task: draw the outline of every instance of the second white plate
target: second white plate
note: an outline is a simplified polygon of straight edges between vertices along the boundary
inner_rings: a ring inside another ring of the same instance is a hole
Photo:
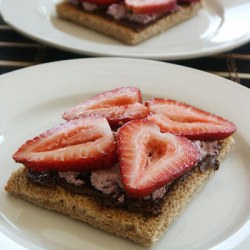
[[[53,46],[62,49],[87,55],[98,56],[116,56],[173,60],[200,57],[226,51],[241,45],[249,41],[250,35],[250,4],[249,0],[205,0],[204,7],[197,16],[163,33],[152,38],[145,42],[135,46],[126,45],[109,37],[57,18],[55,10],[55,4],[62,0],[0,0],[0,7],[4,20],[21,33],[39,41]]]

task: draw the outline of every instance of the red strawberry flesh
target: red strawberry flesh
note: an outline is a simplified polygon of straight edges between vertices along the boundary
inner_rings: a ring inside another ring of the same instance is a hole
[[[23,163],[25,166],[37,171],[48,171],[52,170],[59,171],[82,171],[93,170],[112,167],[115,162],[117,157],[116,152],[116,147],[113,134],[107,121],[103,118],[94,116],[73,120],[57,126],[28,141],[20,147],[13,157],[16,162]]]
[[[155,98],[150,100],[146,101],[145,105],[148,107],[152,115],[147,118],[159,126],[163,132],[169,132],[178,135],[184,136],[190,139],[209,140],[215,140],[224,139],[228,137],[236,131],[236,126],[231,122],[221,117],[202,110],[194,107],[185,103],[181,103],[177,101],[168,99],[159,98]]]
[[[144,114],[144,118],[148,114],[148,110],[141,104],[142,100],[142,96],[140,90],[135,87],[123,87],[104,92],[84,101],[67,111],[63,114],[63,118],[66,120],[76,119],[77,118],[91,114],[96,114],[100,115],[113,123],[115,123],[116,118],[118,124],[123,118],[125,122],[131,117],[130,112],[135,113],[135,112],[130,105],[132,105],[136,103],[135,110],[137,110],[139,105],[141,106],[139,110],[135,116],[141,118]],[[116,117],[118,112],[118,118]],[[131,110],[131,112],[127,111]]]
[[[107,6],[112,4],[114,3],[118,3],[122,1],[123,0],[87,0],[86,2],[88,2],[99,5],[103,6]],[[86,0],[81,0],[78,2],[85,2],[85,1]]]
[[[134,13],[139,14],[156,14],[172,11],[175,9],[177,5],[176,0],[131,0],[125,0],[125,5],[127,8],[128,9]]]
[[[161,187],[176,179],[193,166],[201,158],[196,148],[191,141],[186,138],[173,135],[169,133],[161,133],[159,127],[152,122],[143,120],[138,120],[129,122],[119,129],[117,136],[118,151],[120,163],[121,175],[125,189],[130,196],[135,197],[144,197]]]

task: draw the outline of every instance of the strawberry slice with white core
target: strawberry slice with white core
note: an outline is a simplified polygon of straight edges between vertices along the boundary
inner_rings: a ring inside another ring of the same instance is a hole
[[[37,171],[48,171],[52,170],[59,171],[87,171],[112,167],[117,158],[116,147],[113,134],[107,120],[103,118],[94,116],[82,118],[73,120],[57,126],[28,141],[20,147],[13,157],[16,162],[23,163],[25,166]]]
[[[149,113],[148,109],[143,105],[139,103],[133,103],[135,104],[131,104],[119,106],[115,106],[103,108],[85,110],[81,115],[83,116],[94,115],[92,114],[97,115],[103,117],[107,119],[112,128],[118,127],[129,121],[137,119],[141,119],[146,117]]]
[[[136,120],[126,124],[118,130],[117,138],[118,152],[120,163],[121,176],[126,192],[132,197],[144,197],[163,186],[173,181],[195,165],[200,158],[200,155],[193,143],[186,138],[173,135],[169,133],[161,133],[159,127],[152,122],[145,120]]]
[[[87,116],[93,114],[99,115],[106,118],[112,126],[119,126],[119,125],[134,119],[139,119],[143,118],[147,116],[149,112],[147,108],[142,104],[142,97],[141,93],[139,89],[135,87],[123,87],[104,92],[84,101],[76,106],[72,108],[63,114],[63,118],[67,120],[75,119],[80,117]]]
[[[157,124],[160,128],[162,132],[169,132],[178,135],[184,136],[190,139],[207,140],[214,140],[225,139],[236,131],[236,126],[231,122],[221,117],[202,110],[192,106],[188,104],[169,99],[157,98],[149,100],[145,103],[152,115],[148,116],[148,120],[150,120]]]
[[[158,14],[175,10],[177,5],[177,1],[175,0],[125,0],[125,4],[126,8],[136,14]]]
[[[99,5],[103,6],[110,5],[114,3],[118,3],[122,1],[123,0],[81,0],[78,2],[88,2]]]

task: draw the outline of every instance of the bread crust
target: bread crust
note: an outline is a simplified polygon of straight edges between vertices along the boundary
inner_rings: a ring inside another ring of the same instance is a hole
[[[93,198],[87,196],[74,194],[66,190],[59,186],[55,188],[50,188],[33,183],[29,181],[26,175],[26,169],[23,166],[12,174],[5,187],[6,191],[27,201],[44,208],[68,215],[73,218],[87,223],[94,227],[105,231],[131,240],[145,246],[150,246],[157,242],[162,235],[193,198],[202,188],[206,183],[214,174],[215,170],[209,167],[205,172],[201,172],[198,168],[194,168],[187,177],[175,184],[173,188],[169,193],[164,203],[162,213],[157,216],[148,218],[139,213],[129,212],[119,208],[110,208],[104,207]],[[230,150],[234,141],[232,137],[223,140],[222,149],[218,157],[218,161],[222,161]]]
[[[103,16],[82,11],[71,4],[65,1],[56,5],[56,10],[59,17],[72,22],[91,29],[102,33],[110,36],[125,43],[130,45],[134,45],[144,41],[153,36],[167,30],[171,27],[192,17],[198,13],[202,6],[202,2],[196,2],[188,6],[183,7],[179,9],[179,10],[168,15],[147,26],[146,28],[140,31],[136,31],[129,27],[123,25],[111,19],[106,18]]]

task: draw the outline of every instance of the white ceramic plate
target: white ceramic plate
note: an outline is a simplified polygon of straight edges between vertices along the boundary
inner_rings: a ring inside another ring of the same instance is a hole
[[[134,250],[145,249],[128,241],[102,232],[82,223],[59,214],[41,209],[19,199],[6,194],[4,187],[11,173],[20,166],[12,161],[12,155],[23,142],[30,139],[58,123],[62,122],[61,115],[65,110],[84,99],[99,92],[123,86],[139,86],[145,98],[154,97],[168,97],[183,101],[223,116],[235,122],[239,128],[235,135],[236,143],[231,153],[224,162],[214,178],[207,184],[205,188],[191,203],[186,210],[163,237],[155,248],[159,250],[202,249],[227,249],[238,246],[242,249],[250,249],[249,235],[250,223],[249,219],[250,207],[250,171],[249,164],[250,135],[249,131],[250,123],[249,111],[250,103],[250,91],[246,88],[229,81],[207,73],[175,65],[147,60],[112,58],[97,58],[66,61],[35,66],[0,76],[0,87],[1,91],[0,106],[0,174],[0,245],[5,244],[9,247],[0,249],[15,249],[19,247],[30,249],[87,249]]]
[[[172,29],[136,46],[125,45],[113,39],[98,33],[58,19],[55,12],[55,4],[61,0],[2,0],[1,9],[4,20],[25,35],[44,43],[63,49],[87,55],[98,56],[117,56],[156,59],[163,59],[172,60],[198,57],[217,53],[237,47],[249,41],[250,35],[250,0],[205,0],[205,6],[197,16],[177,26]]]

